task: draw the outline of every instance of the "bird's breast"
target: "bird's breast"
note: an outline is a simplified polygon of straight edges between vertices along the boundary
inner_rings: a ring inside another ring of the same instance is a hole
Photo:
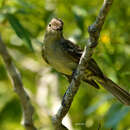
[[[71,75],[73,71],[76,67],[77,66],[75,62],[73,62],[71,58],[65,53],[65,51],[60,44],[60,42],[56,41],[52,43],[47,43],[46,47],[45,48],[46,57],[49,63],[52,67],[58,71],[67,75]]]

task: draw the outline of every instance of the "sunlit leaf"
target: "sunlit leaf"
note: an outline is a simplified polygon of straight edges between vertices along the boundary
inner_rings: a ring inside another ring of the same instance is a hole
[[[0,0],[0,9],[3,5],[4,0]]]
[[[96,102],[85,110],[85,114],[87,115],[90,114],[98,109],[98,107],[99,107],[105,102],[111,99],[113,97],[110,95],[105,95],[103,96],[102,96],[98,102]]]

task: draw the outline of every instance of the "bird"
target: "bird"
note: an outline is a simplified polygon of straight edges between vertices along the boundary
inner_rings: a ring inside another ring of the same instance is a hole
[[[55,69],[57,71],[68,77],[69,80],[73,79],[72,78],[73,73],[76,69],[78,65],[83,52],[83,51],[80,47],[69,40],[65,39],[63,35],[63,26],[64,24],[62,20],[57,18],[52,18],[48,25],[47,25],[46,29],[42,46],[42,56],[45,62]],[[82,80],[86,82],[96,88],[99,89],[99,84],[102,86],[114,96],[122,103],[129,106],[130,104],[130,93],[129,93],[111,80],[112,79],[107,78],[101,70],[96,62],[93,58],[90,58],[90,59],[87,64],[85,70]]]

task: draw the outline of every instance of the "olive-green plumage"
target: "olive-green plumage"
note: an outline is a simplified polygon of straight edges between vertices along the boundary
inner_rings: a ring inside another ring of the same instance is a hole
[[[82,49],[81,49],[76,45],[71,42],[71,41],[64,39],[63,34],[63,23],[61,20],[54,18],[53,18],[47,27],[42,48],[42,55],[45,61],[49,64],[55,69],[59,72],[60,72],[67,76],[67,77],[71,77],[71,76],[73,72],[76,68],[78,64],[83,51]],[[127,105],[130,105],[130,94],[121,88],[112,81],[105,76],[104,75],[100,69],[95,61],[91,58],[86,69],[83,80],[95,87],[98,88],[99,88],[98,84],[96,82],[100,83],[103,87],[113,94],[119,100],[123,103]]]

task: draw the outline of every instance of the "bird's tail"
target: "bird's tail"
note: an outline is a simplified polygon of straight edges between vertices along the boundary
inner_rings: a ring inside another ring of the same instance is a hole
[[[121,102],[126,105],[130,105],[130,93],[129,93],[120,87],[111,80],[104,76],[104,78],[103,79],[98,81],[103,87],[107,90]]]

